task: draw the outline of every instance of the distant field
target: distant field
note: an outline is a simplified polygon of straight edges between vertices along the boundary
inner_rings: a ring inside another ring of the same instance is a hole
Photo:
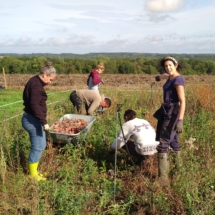
[[[142,86],[149,86],[155,81],[154,79],[155,75],[137,74],[101,74],[102,78],[105,82],[100,87],[101,90],[106,88],[109,89],[114,87],[121,88],[136,88]],[[88,74],[59,74],[56,78],[51,85],[47,86],[46,89],[53,90],[65,90],[80,89],[87,88],[86,82]],[[28,74],[6,74],[7,85],[9,89],[23,89],[25,84],[32,75]],[[214,85],[215,81],[215,75],[203,75],[199,76],[195,75],[191,75],[187,76],[184,76],[186,84],[199,84]],[[156,82],[156,85],[161,87],[163,83],[162,81],[160,82]],[[0,74],[0,80],[3,80],[3,76],[4,75]]]

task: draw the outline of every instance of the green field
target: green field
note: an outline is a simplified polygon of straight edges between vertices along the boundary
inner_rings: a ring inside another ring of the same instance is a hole
[[[134,109],[137,113],[137,117],[146,119],[156,128],[156,121],[152,115],[160,105],[162,98],[162,90],[158,91],[152,95],[149,87],[125,91],[115,88],[105,92],[112,100],[112,106],[102,115],[97,115],[95,121],[86,138],[80,140],[78,144],[74,145],[70,143],[64,145],[54,144],[51,138],[47,135],[47,146],[39,165],[39,171],[46,173],[47,181],[37,183],[29,178],[27,172],[27,160],[30,148],[28,133],[21,126],[21,115],[1,123],[0,136],[0,191],[1,200],[0,205],[0,214],[32,215],[36,214],[47,215],[115,215],[134,214],[167,215],[175,214],[180,215],[215,215],[215,149],[214,145],[215,139],[215,122],[213,118],[215,111],[215,94],[213,86],[198,86],[186,86],[186,96],[187,104],[183,132],[180,136],[182,165],[179,171],[172,174],[174,168],[172,152],[169,152],[170,166],[170,188],[155,187],[155,182],[157,175],[157,165],[149,164],[149,169],[143,169],[137,165],[133,166],[131,159],[125,151],[120,150],[115,157],[109,154],[108,150],[120,128],[119,119],[128,108]],[[65,114],[75,112],[68,97],[71,92],[49,91],[48,110],[48,122],[51,124]],[[9,119],[22,111],[21,95],[22,91],[5,90],[1,92],[1,105],[9,105],[1,108],[1,117]],[[121,112],[117,112],[118,103],[122,104]]]
[[[0,98],[1,96],[0,105],[0,118],[6,120],[7,120],[20,115],[23,113],[23,107],[24,109],[22,97],[23,90],[0,90]],[[71,92],[69,91],[46,91],[48,95],[47,105],[50,106],[58,104],[56,103],[60,103],[64,100],[68,100],[69,96]]]

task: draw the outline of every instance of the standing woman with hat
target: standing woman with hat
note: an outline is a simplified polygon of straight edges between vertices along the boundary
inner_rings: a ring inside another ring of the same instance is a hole
[[[175,164],[176,168],[180,168],[180,145],[178,139],[178,134],[182,132],[184,115],[185,111],[185,96],[184,89],[185,85],[184,78],[178,73],[181,68],[176,59],[170,56],[168,56],[163,58],[160,62],[160,64],[166,73],[167,80],[163,87],[163,97],[164,101],[160,108],[155,112],[154,117],[158,120],[157,127],[156,136],[156,140],[160,142],[157,147],[158,153],[158,181],[161,186],[169,186],[168,176],[169,166],[168,156],[168,152],[169,146],[173,150],[175,157]],[[156,76],[156,81],[160,80],[160,76]]]
[[[51,62],[47,61],[43,67],[40,70],[39,74],[34,76],[30,78],[25,87],[23,93],[24,109],[24,113],[22,119],[22,126],[29,134],[30,141],[31,145],[30,153],[28,159],[28,163],[29,173],[30,177],[35,179],[38,181],[45,180],[47,179],[37,172],[38,165],[39,161],[42,156],[42,154],[46,147],[46,135],[45,131],[49,131],[49,126],[46,118],[47,116],[47,104],[46,106],[47,95],[43,87],[51,83],[55,79],[56,75],[56,69],[52,66]]]

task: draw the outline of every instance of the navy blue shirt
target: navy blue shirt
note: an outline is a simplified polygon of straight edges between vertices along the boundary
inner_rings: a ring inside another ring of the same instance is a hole
[[[42,125],[48,124],[47,123],[46,117],[47,115],[47,107],[46,105],[47,95],[44,89],[44,86],[47,84],[43,82],[38,75],[36,75],[29,79],[29,80],[27,83],[23,92],[23,99],[24,103],[22,104],[25,106],[23,110],[27,113],[32,115],[38,118]]]
[[[183,77],[179,75],[180,76],[177,76],[171,80],[170,81],[170,77],[163,86],[163,95],[164,103],[175,103],[179,102],[179,100],[178,95],[176,90],[175,85],[178,85],[185,86],[185,82]]]

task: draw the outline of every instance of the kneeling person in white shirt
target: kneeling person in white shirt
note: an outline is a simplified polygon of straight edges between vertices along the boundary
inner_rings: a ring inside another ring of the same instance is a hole
[[[156,154],[157,152],[156,148],[159,143],[158,141],[155,141],[155,138],[156,134],[154,129],[150,124],[149,122],[143,119],[140,119],[136,117],[136,112],[130,109],[125,111],[124,116],[125,123],[122,125],[122,129],[119,134],[117,138],[112,144],[110,148],[110,152],[115,152],[115,150],[118,150],[122,148],[126,150],[129,150],[129,154],[132,156],[137,157],[135,158],[145,160],[150,156]],[[124,138],[123,136],[124,133]]]

